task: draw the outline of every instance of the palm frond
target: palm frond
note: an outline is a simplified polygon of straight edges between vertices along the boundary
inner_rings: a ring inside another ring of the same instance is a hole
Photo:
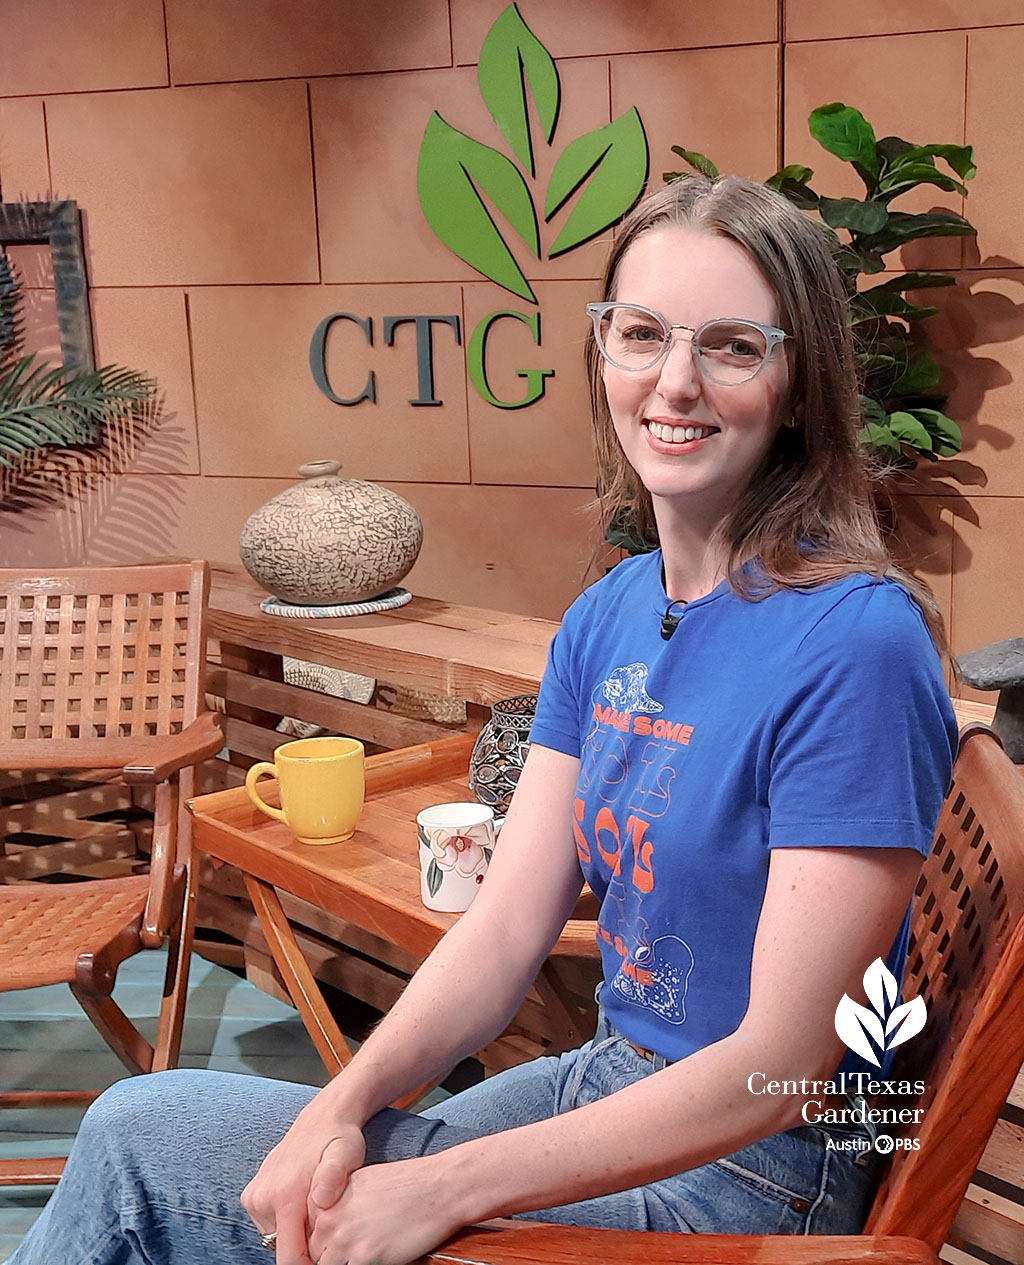
[[[0,360],[0,462],[7,465],[30,449],[97,444],[105,426],[125,420],[152,400],[156,384],[143,374],[111,365],[86,373],[74,366],[54,366],[35,355]]]

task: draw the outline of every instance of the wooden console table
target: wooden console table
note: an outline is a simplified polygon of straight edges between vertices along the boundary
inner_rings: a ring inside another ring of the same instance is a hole
[[[289,656],[467,703],[467,730],[478,730],[497,699],[536,691],[545,666],[547,647],[558,626],[555,622],[415,596],[405,607],[379,614],[333,619],[295,619],[264,614],[259,603],[267,594],[240,569],[213,568],[208,624],[210,636],[219,642],[219,664],[210,671],[210,691],[225,700],[227,744],[238,764],[271,758],[273,748],[285,739],[273,729],[281,716],[293,716],[362,739],[376,748],[392,749],[449,735],[453,727],[428,720],[412,719],[378,707],[332,697],[283,682],[281,656]]]

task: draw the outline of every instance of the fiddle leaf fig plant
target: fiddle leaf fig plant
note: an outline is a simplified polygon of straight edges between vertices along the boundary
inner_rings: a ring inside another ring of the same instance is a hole
[[[33,353],[23,355],[19,284],[7,254],[0,248],[0,469],[0,486],[8,487],[10,480],[26,470],[52,449],[99,445],[107,425],[129,420],[136,412],[153,404],[156,383],[139,372],[114,366],[87,371],[74,365],[54,364]]]
[[[913,214],[892,207],[897,198],[925,184],[966,197],[966,183],[977,174],[971,146],[948,144],[917,145],[893,135],[878,140],[871,125],[857,109],[838,102],[819,107],[810,114],[809,131],[823,148],[851,165],[865,187],[864,198],[826,196],[811,185],[814,170],[801,164],[788,164],[765,181],[804,211],[817,213],[829,231],[849,294],[849,319],[853,328],[861,377],[863,420],[861,441],[882,451],[894,468],[909,468],[920,458],[932,461],[961,452],[961,433],[958,424],[943,411],[946,399],[940,388],[941,366],[924,344],[920,326],[939,311],[936,307],[907,299],[908,294],[955,284],[953,276],[939,271],[909,271],[876,285],[862,286],[860,279],[885,272],[887,254],[916,239],[973,235],[976,230],[966,218],[945,209]],[[673,146],[671,150],[702,175],[718,176],[717,166],[704,154]],[[665,181],[677,180],[684,172],[664,172]]]

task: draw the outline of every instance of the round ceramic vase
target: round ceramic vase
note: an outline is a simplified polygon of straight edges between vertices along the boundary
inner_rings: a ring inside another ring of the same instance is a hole
[[[241,559],[248,573],[273,595],[289,602],[313,605],[330,605],[371,599],[395,587],[414,565],[423,540],[422,522],[413,506],[395,493],[369,481],[339,477],[340,462],[317,461],[298,468],[304,481],[277,495],[250,516],[242,530],[239,545]]]

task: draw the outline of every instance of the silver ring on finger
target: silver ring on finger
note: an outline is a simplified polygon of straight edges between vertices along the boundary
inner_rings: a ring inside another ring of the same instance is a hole
[[[272,1251],[276,1251],[276,1245],[278,1236],[276,1230],[261,1235],[260,1240],[260,1245],[264,1248]]]

